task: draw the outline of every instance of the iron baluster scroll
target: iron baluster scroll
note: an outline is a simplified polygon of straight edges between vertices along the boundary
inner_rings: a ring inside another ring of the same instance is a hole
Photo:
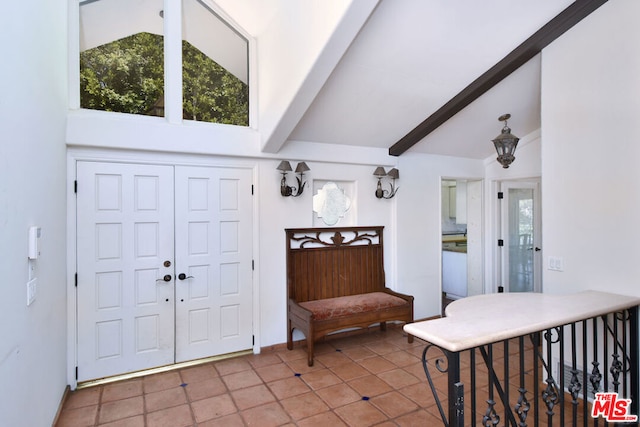
[[[514,408],[519,421],[518,426],[525,427],[528,414],[531,406],[527,397],[527,390],[523,385],[525,382],[525,337],[518,337],[519,361],[519,380],[520,386],[518,389],[518,393],[519,393],[517,402]]]
[[[546,360],[541,358],[540,362],[546,372],[546,386],[542,393],[542,397],[547,409],[546,413],[547,415],[548,425],[552,425],[554,413],[554,409],[557,404],[562,403],[561,398],[562,398],[557,386],[551,368],[547,362],[552,360],[552,352],[553,344],[560,343],[560,328],[553,328],[544,332],[544,337],[547,351]],[[554,332],[556,332],[556,336],[554,339]]]
[[[527,328],[516,321],[496,322],[482,311],[473,317],[474,297],[452,303],[447,310],[447,317],[406,325],[404,330],[427,342],[422,355],[422,363],[428,384],[443,425],[456,427],[481,425],[485,427],[504,426],[520,427],[535,426],[607,426],[616,424],[615,414],[602,404],[593,404],[603,391],[629,403],[626,415],[632,421],[637,414],[640,392],[638,297],[621,298],[625,303],[618,303],[618,297],[596,293],[576,297],[573,303],[580,304],[601,298],[599,312],[571,308],[566,301],[555,301],[551,298],[532,296],[562,307],[571,313],[571,320],[554,325],[534,319],[535,325]],[[481,324],[487,319],[487,337],[472,334],[477,329],[483,329],[471,320]],[[447,394],[435,386],[445,380],[447,384]],[[480,297],[477,307],[487,307]],[[509,300],[509,307],[523,307]],[[506,297],[515,300],[524,296]],[[512,324],[514,332],[507,330]],[[496,331],[497,325],[504,328]]]

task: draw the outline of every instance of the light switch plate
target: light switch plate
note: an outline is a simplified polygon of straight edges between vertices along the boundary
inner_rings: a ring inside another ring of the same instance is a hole
[[[559,257],[549,257],[548,260],[548,268],[549,270],[558,271],[564,271],[563,258]]]

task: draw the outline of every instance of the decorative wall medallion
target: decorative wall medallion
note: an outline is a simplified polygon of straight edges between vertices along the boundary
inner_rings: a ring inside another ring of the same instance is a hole
[[[338,187],[334,182],[327,182],[322,188],[318,190],[316,195],[313,196],[313,211],[317,213],[318,217],[321,218],[326,225],[335,225],[341,217],[343,217],[350,207],[351,201],[345,194],[343,190]]]

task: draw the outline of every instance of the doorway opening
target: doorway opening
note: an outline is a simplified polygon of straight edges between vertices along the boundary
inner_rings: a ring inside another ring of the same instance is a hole
[[[483,294],[484,290],[482,214],[483,180],[463,178],[441,178],[441,229],[442,243],[441,260],[442,272],[441,276],[442,290],[442,308],[443,314],[446,305],[454,300],[473,295]]]

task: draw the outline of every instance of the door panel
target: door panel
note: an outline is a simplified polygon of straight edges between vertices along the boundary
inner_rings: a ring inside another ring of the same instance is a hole
[[[77,170],[78,188],[77,198],[78,328],[78,380],[82,381],[174,363],[174,306],[173,281],[157,280],[174,273],[172,267],[165,267],[164,262],[173,260],[173,168],[164,166],[132,165],[86,162],[78,162]]]
[[[248,349],[252,347],[252,218],[251,171],[242,169],[216,168],[176,167],[176,273],[187,276],[176,283],[176,362]]]

